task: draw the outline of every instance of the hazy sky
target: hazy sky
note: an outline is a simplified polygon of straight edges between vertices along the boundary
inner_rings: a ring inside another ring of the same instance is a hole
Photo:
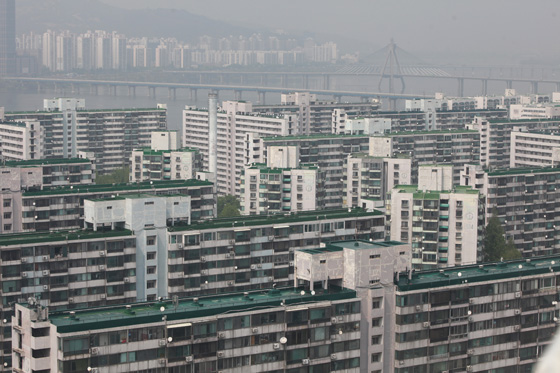
[[[285,0],[281,1],[261,0],[101,0],[116,6],[139,8],[154,7],[184,9],[193,13],[238,24],[261,26],[299,31],[311,31],[368,41],[375,45],[386,45],[392,36],[400,46],[407,50],[429,54],[466,53],[474,55],[504,55],[522,57],[556,57],[560,55],[557,43],[560,27],[560,0],[521,1],[517,0],[466,0],[462,1],[440,0],[405,1],[401,0]]]

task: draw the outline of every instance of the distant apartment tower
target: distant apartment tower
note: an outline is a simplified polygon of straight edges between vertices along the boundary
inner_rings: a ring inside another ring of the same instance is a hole
[[[96,110],[86,109],[84,99],[60,98],[44,101],[44,111],[32,112],[9,112],[5,114],[5,120],[0,126],[0,135],[3,139],[0,144],[4,159],[17,160],[76,157],[80,151],[93,152],[96,160],[98,173],[108,173],[119,168],[129,165],[130,155],[134,149],[150,146],[151,131],[166,129],[166,109],[164,104],[152,109],[106,109]]]
[[[296,115],[298,123],[298,130],[295,134],[311,135],[318,134],[327,134],[332,132],[331,123],[336,110],[340,113],[356,116],[358,115],[365,116],[373,114],[378,110],[380,105],[378,101],[362,102],[344,102],[318,100],[315,94],[307,92],[295,92],[281,95],[281,105],[258,105],[253,108],[254,111],[262,113],[287,114]]]
[[[262,114],[254,112],[251,102],[233,101],[222,102],[222,107],[218,109],[217,118],[217,189],[219,194],[228,194],[239,195],[240,191],[239,178],[245,164],[250,163],[247,159],[245,147],[245,142],[249,135],[262,136],[284,136],[297,133],[297,124],[293,115],[273,114]],[[195,148],[199,149],[204,159],[204,168],[208,171],[209,151],[209,140],[210,136],[209,125],[209,111],[188,107],[183,112],[182,140],[184,147]]]
[[[412,171],[411,184],[418,184],[418,166],[425,165],[452,164],[453,168],[453,182],[458,186],[462,167],[466,164],[479,162],[479,154],[480,134],[476,131],[464,130],[444,131],[396,132],[380,136],[370,136],[369,152],[370,156],[389,157],[403,155],[409,156],[412,160]]]
[[[412,266],[416,269],[427,269],[472,263],[477,262],[477,251],[479,191],[468,187],[453,187],[452,166],[421,166],[419,177],[419,185],[400,185],[393,188],[388,197],[387,204],[387,233],[391,240],[397,240],[410,243],[413,251]]]
[[[189,148],[181,148],[179,143],[180,139],[176,131],[155,131],[151,133],[151,147],[132,151],[131,160],[130,177],[130,181],[134,182],[150,180],[182,180],[195,179],[198,171],[202,171],[202,157],[200,153],[197,149]]]
[[[324,208],[325,186],[326,173],[316,166],[300,163],[298,149],[294,147],[268,147],[269,157],[266,164],[253,164],[245,166],[244,170],[241,176],[241,213],[247,215],[285,213],[300,211],[319,210]]]
[[[407,185],[411,184],[412,163],[411,158],[405,155],[398,157],[376,157],[370,156],[366,153],[354,153],[348,156],[345,173],[344,182],[344,206],[368,208],[377,207],[383,207],[388,193],[397,185]]]
[[[545,167],[557,167],[560,163],[560,131],[551,129],[550,131],[527,131],[515,130],[511,132],[511,146],[509,167],[514,168]]]
[[[468,185],[480,191],[483,208],[482,224],[486,225],[495,211],[504,230],[506,239],[512,239],[515,246],[526,258],[542,255],[552,255],[560,253],[560,226],[555,206],[560,198],[560,168],[516,168],[488,171],[477,165],[466,165],[461,174],[461,185]]]
[[[15,30],[16,15],[15,0],[0,0],[0,76],[8,76],[16,74],[16,28]]]
[[[345,164],[349,154],[368,152],[370,138],[366,135],[353,136],[347,135],[327,134],[323,135],[301,136],[270,137],[256,138],[249,137],[246,143],[248,159],[247,163],[255,162],[260,163],[266,162],[268,158],[268,148],[275,146],[293,146],[299,149],[299,158],[301,163],[316,165],[322,172],[326,172],[324,207],[329,208],[339,208],[343,206],[343,188],[344,182]]]

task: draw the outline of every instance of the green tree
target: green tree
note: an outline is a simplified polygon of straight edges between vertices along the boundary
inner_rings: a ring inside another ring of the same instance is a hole
[[[121,183],[125,183],[129,181],[129,167],[124,167],[120,169],[117,169],[110,174],[101,175],[96,173],[96,177],[95,184],[106,184]]]
[[[483,261],[488,262],[493,262],[503,260],[509,260],[521,258],[520,252],[516,249],[512,240],[511,239],[506,243],[504,235],[504,230],[495,210],[493,213],[489,220],[484,232],[483,247]]]
[[[240,206],[240,202],[239,201],[235,196],[231,195],[224,195],[226,196],[222,196],[218,197],[217,202],[217,211],[218,217],[221,217],[223,211],[228,205],[232,205],[239,213]],[[238,216],[239,214],[238,212],[238,214],[233,216]]]
[[[218,216],[220,218],[224,218],[240,216],[240,211],[233,205],[235,204],[228,204],[223,208],[221,212]]]

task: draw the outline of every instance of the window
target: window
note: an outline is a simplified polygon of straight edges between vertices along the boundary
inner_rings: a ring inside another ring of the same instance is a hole
[[[10,207],[11,205],[11,199],[4,199],[3,202],[3,207]]]
[[[10,224],[5,224],[4,227],[4,231],[10,231],[12,229],[12,225]]]
[[[380,362],[381,360],[381,353],[375,353],[371,355],[371,362],[373,363]]]
[[[155,274],[156,272],[156,266],[149,266],[151,267],[147,267],[147,274]]]
[[[377,309],[381,308],[381,306],[382,298],[375,298],[373,299],[372,300],[372,309]]]
[[[381,255],[379,254],[373,254],[375,255],[370,255],[369,258],[372,259],[376,259],[380,258]]]
[[[156,252],[148,252],[147,255],[147,260],[154,260],[156,257]]]
[[[156,237],[157,236],[148,236],[146,242],[146,243],[148,246],[155,245]]]
[[[379,327],[381,326],[382,318],[373,318],[371,323],[372,327]]]
[[[11,214],[12,216],[11,212],[5,212],[4,215],[4,219],[11,219]]]
[[[147,202],[143,203],[146,205],[154,205],[154,201],[149,201]]]
[[[147,288],[150,289],[155,288],[156,286],[156,280],[149,280],[151,281],[147,281]]]
[[[112,210],[112,206],[107,206],[106,209],[108,210]]]
[[[371,337],[371,345],[377,345],[381,343],[381,335],[376,335]]]

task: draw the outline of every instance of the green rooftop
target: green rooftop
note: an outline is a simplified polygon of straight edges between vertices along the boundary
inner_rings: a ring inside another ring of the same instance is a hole
[[[490,172],[488,170],[484,170],[490,176],[515,175],[526,174],[552,173],[560,172],[560,168],[552,168],[548,167],[544,168],[518,168],[506,169],[498,170]]]
[[[0,247],[4,246],[23,245],[27,244],[40,243],[64,241],[70,241],[91,239],[104,238],[111,238],[134,235],[132,231],[123,229],[124,230],[102,231],[83,230],[63,231],[41,232],[18,233],[14,234],[4,234],[0,236]]]
[[[317,292],[314,296],[307,292],[301,296],[301,289],[290,288],[250,292],[246,295],[242,293],[233,293],[215,296],[198,297],[196,302],[194,298],[182,299],[175,304],[170,301],[131,304],[129,310],[124,305],[82,310],[75,310],[75,315],[71,316],[70,311],[53,313],[49,314],[49,321],[58,327],[58,333],[68,333],[101,329],[114,328],[152,323],[162,323],[162,316],[167,316],[167,323],[172,325],[172,321],[187,320],[203,317],[209,317],[226,313],[242,312],[252,310],[279,307],[282,301],[287,305],[298,303],[309,303],[323,301],[332,301],[356,298],[356,292],[348,289],[331,289],[327,292]]]
[[[82,158],[55,158],[51,159],[40,159],[34,160],[12,161],[7,161],[3,164],[8,167],[25,167],[47,165],[72,164],[88,163],[92,162],[88,159]]]
[[[136,149],[135,151],[142,151],[144,155],[164,155],[165,153],[178,152],[198,152],[199,150],[195,148],[191,148],[187,147],[179,149],[173,150],[154,150],[148,147],[140,149]]]
[[[337,134],[315,134],[313,135],[300,135],[288,136],[266,137],[261,138],[264,141],[273,141],[277,140],[281,141],[290,140],[314,140],[327,139],[334,138],[332,139],[349,138],[369,138],[369,135],[359,135]]]
[[[453,190],[441,191],[422,191],[418,189],[418,185],[396,185],[391,192],[404,193],[413,193],[413,198],[416,199],[425,199],[423,200],[439,199],[441,194],[457,193],[460,194],[479,194],[479,191],[469,186],[455,186]]]
[[[354,208],[350,210],[346,209],[318,210],[294,213],[284,215],[282,214],[260,215],[240,216],[232,218],[220,219],[216,219],[200,222],[196,222],[188,226],[180,226],[168,227],[168,231],[172,232],[189,231],[203,230],[223,228],[235,228],[275,224],[281,224],[310,221],[316,221],[326,219],[341,219],[354,217],[373,216],[380,216],[384,214],[380,211],[376,210],[369,212],[364,209],[358,208]]]
[[[395,241],[384,241],[374,242],[359,240],[354,240],[352,241],[343,241],[331,242],[322,247],[311,249],[303,249],[298,251],[307,253],[312,255],[325,253],[342,251],[343,249],[360,250],[366,249],[385,248],[395,246],[404,245],[406,244],[401,242]]]
[[[213,186],[212,182],[193,179],[189,180],[150,181],[135,183],[107,184],[95,185],[73,186],[68,186],[44,188],[43,190],[31,191],[23,193],[24,196],[35,196],[69,194],[91,194],[113,192],[131,192],[143,190],[158,189],[156,190],[165,189],[180,188],[200,186]]]
[[[405,274],[401,274],[397,283],[399,290],[404,291],[426,289],[430,289],[452,285],[459,285],[464,283],[471,284],[478,282],[489,281],[511,278],[519,279],[521,277],[560,271],[560,256],[554,256],[504,262],[486,263],[476,265],[451,267],[446,269],[427,271],[413,272],[411,281]]]

